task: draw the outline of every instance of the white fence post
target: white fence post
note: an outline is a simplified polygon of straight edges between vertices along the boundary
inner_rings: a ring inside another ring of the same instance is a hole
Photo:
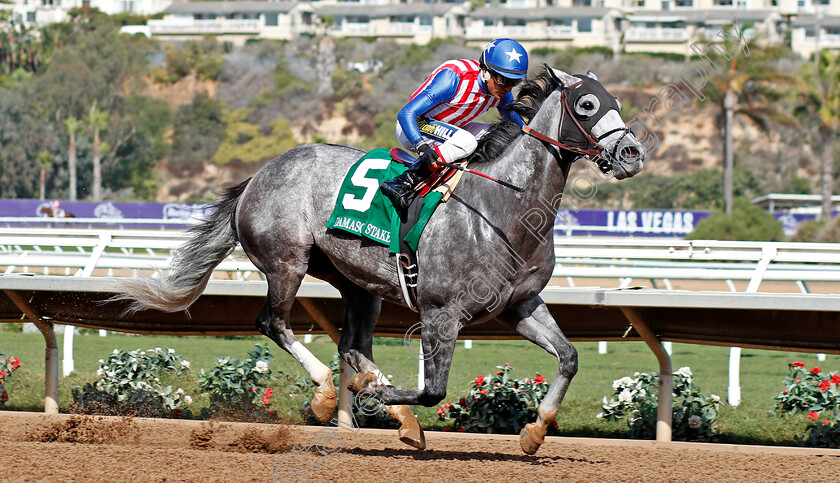
[[[607,342],[605,341],[599,341],[598,344],[598,353],[601,354],[606,354],[607,352]]]
[[[741,347],[730,347],[729,375],[728,401],[731,406],[738,406],[741,401],[741,391],[739,378]]]

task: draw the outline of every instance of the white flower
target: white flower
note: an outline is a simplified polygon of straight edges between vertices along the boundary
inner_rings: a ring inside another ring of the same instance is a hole
[[[192,403],[192,399],[191,396],[187,395],[185,396],[184,397],[184,401],[187,403],[185,404],[190,404]]]
[[[688,423],[689,427],[693,429],[697,429],[701,427],[702,423],[702,419],[698,416],[697,415],[693,415],[689,418]]]
[[[180,395],[184,395],[184,392],[182,388],[178,388],[176,392],[176,393]]]
[[[176,351],[175,350],[170,348],[169,350],[168,348],[168,354],[175,354]]]
[[[640,397],[644,398],[646,395],[647,394],[645,390],[644,389],[640,389],[638,394],[639,394]]]
[[[614,390],[618,390],[620,388],[625,388],[634,382],[632,378],[626,376],[614,381],[612,386]]]
[[[159,347],[157,347],[154,349],[155,353],[159,353],[163,350]]]
[[[116,375],[115,371],[108,371],[105,373],[107,377],[112,378]]]
[[[113,354],[119,354],[119,350],[118,349],[114,349]]]
[[[99,362],[101,364],[105,363],[104,362],[104,361],[103,359],[99,359],[98,363]]]
[[[260,373],[264,373],[268,372],[269,369],[267,361],[261,360],[256,362],[255,370]]]
[[[155,382],[159,382],[160,381],[158,377],[155,377],[154,380]]]
[[[184,360],[180,361],[180,363],[184,368],[189,369],[190,369],[190,362],[186,360]]]
[[[676,374],[680,375],[690,380],[692,375],[692,373],[689,367],[685,366],[680,368],[676,371]]]
[[[98,369],[96,373],[98,376],[102,376],[104,374],[104,370],[101,368],[99,369]]]
[[[632,402],[632,394],[630,390],[628,389],[624,389],[619,395],[619,402],[622,403],[628,403]]]
[[[720,401],[720,397],[716,395],[712,394],[710,397],[714,402],[718,402]]]

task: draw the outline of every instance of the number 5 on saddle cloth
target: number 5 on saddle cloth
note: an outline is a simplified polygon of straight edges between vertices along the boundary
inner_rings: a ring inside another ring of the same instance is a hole
[[[363,157],[351,167],[342,184],[337,197],[335,206],[326,228],[346,231],[388,246],[390,253],[397,254],[397,265],[404,298],[409,308],[416,311],[416,288],[417,266],[416,251],[422,231],[441,201],[446,201],[460,178],[461,172],[445,168],[428,180],[410,206],[403,213],[396,210],[389,199],[380,192],[379,185],[382,180],[391,179],[405,171],[414,158],[403,150],[393,149],[390,153],[383,149],[375,149]]]

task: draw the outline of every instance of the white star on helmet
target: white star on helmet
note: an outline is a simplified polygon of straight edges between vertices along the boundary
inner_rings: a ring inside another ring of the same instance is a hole
[[[518,63],[520,62],[519,58],[520,58],[522,54],[518,53],[514,47],[511,51],[505,52],[509,57],[510,62],[511,61],[515,61]]]

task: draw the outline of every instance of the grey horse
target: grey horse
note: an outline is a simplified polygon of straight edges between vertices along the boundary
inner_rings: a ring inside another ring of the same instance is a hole
[[[539,408],[537,422],[527,424],[519,436],[522,449],[530,455],[538,450],[577,369],[577,354],[538,295],[551,278],[555,261],[553,239],[554,216],[559,207],[571,164],[582,154],[594,155],[602,168],[620,179],[640,173],[647,150],[620,118],[618,101],[590,74],[576,76],[548,67],[523,83],[513,108],[529,122],[525,131],[507,120],[494,125],[480,142],[470,167],[525,188],[521,193],[475,176],[465,176],[449,201],[439,206],[424,231],[418,249],[417,307],[422,325],[421,344],[424,352],[425,382],[423,390],[399,389],[389,384],[372,360],[372,339],[383,299],[406,306],[395,262],[387,247],[326,226],[340,186],[350,167],[365,153],[350,147],[326,144],[301,145],[273,159],[248,180],[226,190],[215,204],[215,211],[207,220],[191,229],[192,237],[174,258],[168,277],[128,279],[120,283],[118,299],[131,300],[130,310],[185,311],[202,293],[214,268],[240,243],[246,254],[267,279],[268,295],[255,323],[259,331],[291,354],[305,369],[318,389],[312,402],[313,413],[323,422],[330,421],[338,404],[330,370],[296,339],[289,325],[289,313],[305,273],[326,281],[339,290],[345,303],[339,354],[357,373],[349,384],[353,391],[370,391],[402,425],[399,439],[415,447],[425,448],[425,437],[408,405],[433,406],[443,400],[459,328],[496,318],[557,358],[559,370]]]

